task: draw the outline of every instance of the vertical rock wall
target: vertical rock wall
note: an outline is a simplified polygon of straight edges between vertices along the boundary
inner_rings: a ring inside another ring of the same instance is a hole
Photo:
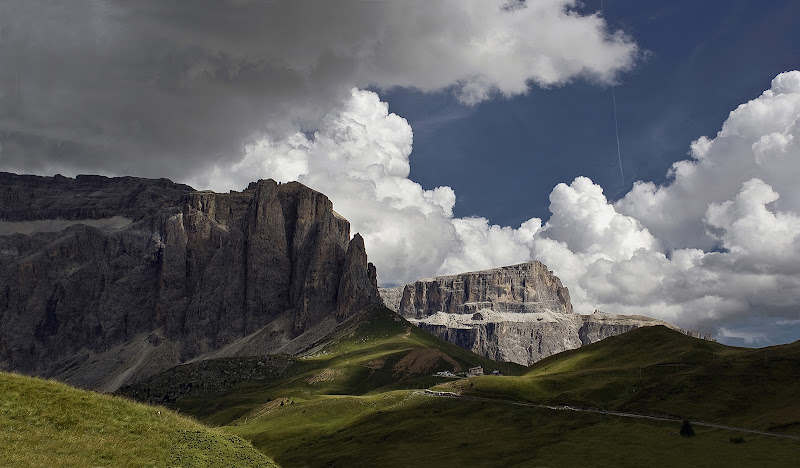
[[[543,264],[537,261],[488,270],[424,279],[405,287],[399,306],[398,312],[405,317],[410,318],[421,319],[436,313],[459,314],[472,314],[486,308],[496,312],[519,313],[573,313],[568,289],[562,285],[560,280]]]
[[[245,191],[226,194],[199,191],[163,180],[100,177],[52,178],[0,174],[5,185],[0,193],[0,226],[7,235],[0,235],[0,368],[57,377],[85,387],[99,388],[109,381],[131,381],[170,365],[203,355],[258,332],[264,352],[279,348],[332,315],[342,319],[363,308],[379,302],[374,267],[368,263],[360,235],[350,241],[349,222],[334,212],[329,198],[298,183],[280,184],[268,179],[251,184]],[[128,220],[118,229],[99,229],[96,221],[116,217]],[[46,227],[63,225],[69,219],[68,228],[52,230]]]

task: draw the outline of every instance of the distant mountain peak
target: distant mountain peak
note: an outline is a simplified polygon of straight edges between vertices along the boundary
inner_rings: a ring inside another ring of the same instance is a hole
[[[553,354],[578,347],[643,326],[662,325],[699,338],[697,331],[687,332],[674,325],[651,317],[616,315],[595,311],[595,314],[583,315],[574,314],[568,290],[546,265],[537,260],[524,263],[485,270],[422,279],[409,285],[380,289],[385,304],[415,324],[453,343],[492,359],[528,365]]]

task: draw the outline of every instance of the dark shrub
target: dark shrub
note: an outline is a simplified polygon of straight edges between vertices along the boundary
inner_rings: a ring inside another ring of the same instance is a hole
[[[741,436],[737,436],[736,437],[732,437],[728,440],[732,443],[735,444],[741,444],[745,442],[745,439]]]
[[[695,432],[691,425],[691,424],[688,420],[684,419],[681,426],[680,431],[680,435],[684,437],[691,437],[695,435]]]

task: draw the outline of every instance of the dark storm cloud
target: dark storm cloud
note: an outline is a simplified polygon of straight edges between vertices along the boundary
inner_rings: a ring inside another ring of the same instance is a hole
[[[243,145],[267,131],[274,134],[299,126],[314,130],[320,116],[347,97],[352,86],[412,86],[428,91],[452,87],[465,103],[475,103],[497,92],[508,95],[527,91],[528,83],[557,84],[585,74],[609,80],[617,70],[628,67],[637,48],[625,37],[606,33],[602,19],[569,14],[574,0],[544,0],[526,8],[502,9],[503,2],[370,2],[207,0],[156,1],[86,0],[59,2],[40,0],[4,0],[0,10],[0,169],[44,173],[98,172],[179,178],[217,163],[241,159]]]
[[[101,169],[112,172],[157,175],[181,173],[188,158],[196,166],[223,156],[236,153],[240,144],[270,120],[275,127],[292,120],[311,118],[316,108],[329,106],[349,90],[347,60],[315,60],[313,64],[291,63],[295,51],[288,31],[281,31],[276,16],[267,14],[270,6],[227,4],[223,2],[188,2],[162,7],[159,2],[137,2],[134,10],[106,3],[82,1],[59,4],[27,1],[4,3],[1,13],[2,106],[0,110],[0,127],[3,133],[2,166],[37,171],[50,168]],[[287,40],[280,44],[262,29]],[[228,18],[216,23],[212,18]]]

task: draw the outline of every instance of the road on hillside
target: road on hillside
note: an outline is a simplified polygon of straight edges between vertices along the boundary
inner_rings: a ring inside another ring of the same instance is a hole
[[[445,398],[459,400],[486,402],[497,404],[501,404],[521,406],[546,409],[557,411],[566,411],[585,412],[629,418],[671,422],[682,422],[681,418],[647,415],[612,411],[589,408],[579,408],[570,406],[560,405],[555,406],[490,398],[470,396],[458,396],[440,395],[416,391],[412,393],[435,398]],[[689,420],[692,425],[742,432],[776,437],[795,440],[800,440],[800,435],[796,435],[782,434],[745,428],[725,425],[701,421]]]

